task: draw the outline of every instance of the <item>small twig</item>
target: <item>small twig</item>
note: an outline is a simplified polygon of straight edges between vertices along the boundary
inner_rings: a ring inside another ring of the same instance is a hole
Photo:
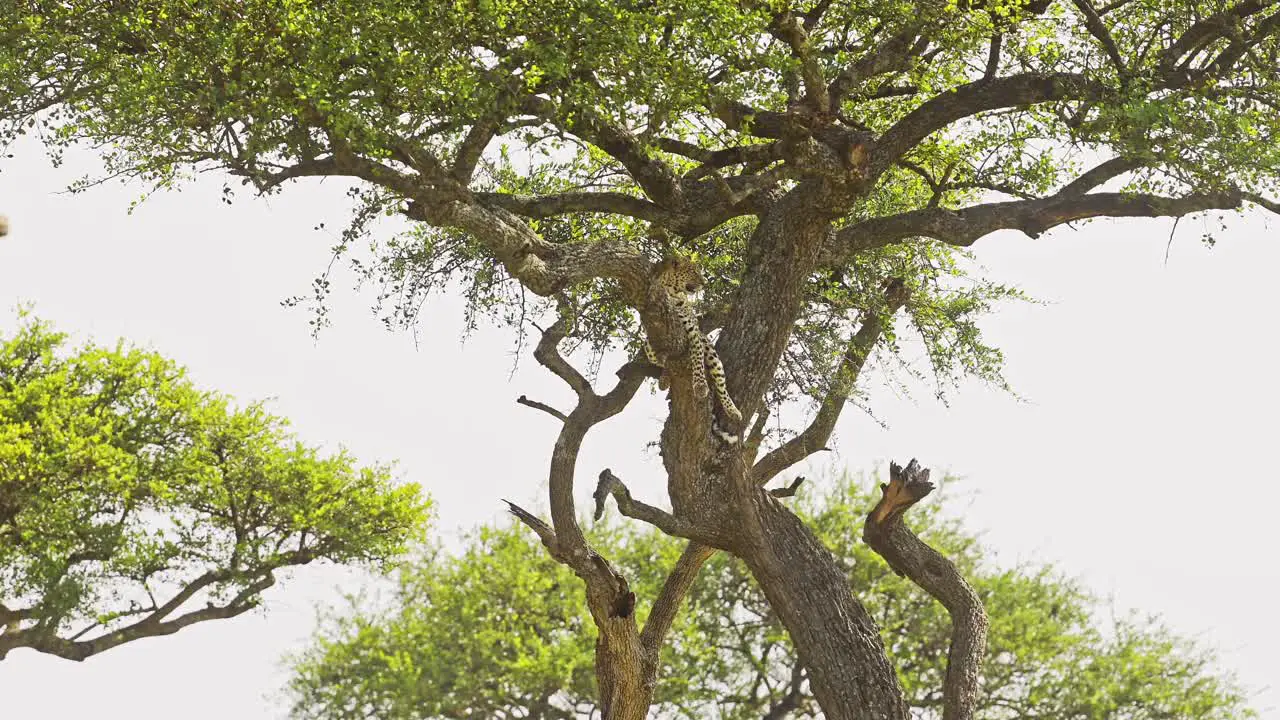
[[[1175,217],[1171,229],[1166,246],[1166,250],[1164,256],[1164,265],[1167,266],[1173,240],[1181,217]]]
[[[566,422],[568,418],[566,414],[546,404],[529,399],[525,395],[521,395],[515,402],[542,411],[555,417],[562,422]]]
[[[785,498],[795,496],[799,487],[806,479],[802,476],[797,476],[788,487],[776,488],[769,490],[770,494],[776,498]]]

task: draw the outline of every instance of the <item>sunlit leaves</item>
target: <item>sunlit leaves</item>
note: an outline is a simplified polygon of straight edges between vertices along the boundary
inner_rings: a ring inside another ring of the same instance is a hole
[[[594,707],[594,630],[585,612],[580,581],[548,556],[526,527],[515,525],[481,530],[468,538],[460,555],[431,551],[403,568],[397,588],[374,606],[370,596],[353,597],[352,605],[330,615],[309,648],[294,659],[290,692],[295,718],[419,720],[450,717],[588,718]],[[997,568],[974,537],[930,503],[912,510],[911,523],[959,564],[985,601],[991,621],[979,719],[988,720],[1028,717],[1240,720],[1251,716],[1244,695],[1208,652],[1141,618],[1108,619],[1107,607],[1049,567]],[[796,659],[787,636],[751,577],[738,561],[719,553],[704,566],[663,649],[653,717],[756,720],[788,692]],[[868,483],[845,476],[828,491],[801,501],[799,511],[833,552],[879,624],[911,705],[925,717],[936,710],[949,646],[950,622],[943,608],[908,581],[895,575],[859,538],[859,523],[874,501]],[[594,526],[591,542],[617,564],[639,596],[638,618],[643,622],[683,543],[631,523]],[[806,691],[794,717],[818,717]]]
[[[388,467],[360,467],[346,451],[327,454],[299,442],[288,432],[287,423],[256,405],[236,407],[226,397],[195,388],[181,367],[159,355],[123,345],[70,347],[66,336],[25,315],[16,330],[0,342],[0,602],[9,609],[26,608],[30,621],[55,632],[86,623],[107,632],[121,619],[140,616],[194,579],[211,572],[220,579],[206,588],[208,599],[225,599],[279,568],[319,560],[376,564],[394,557],[419,530],[427,509],[415,486],[392,482]]]

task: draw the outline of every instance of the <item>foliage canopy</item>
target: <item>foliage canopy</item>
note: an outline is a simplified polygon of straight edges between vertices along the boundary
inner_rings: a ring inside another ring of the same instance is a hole
[[[382,564],[395,556],[420,529],[428,507],[414,486],[393,483],[387,467],[361,467],[344,451],[327,455],[294,439],[284,421],[255,404],[236,409],[227,397],[195,388],[178,365],[157,354],[125,346],[69,348],[68,337],[25,315],[20,326],[0,343],[0,626],[0,656],[23,646],[77,661],[138,638],[169,634],[197,622],[232,617],[256,607],[280,570],[317,561]]]
[[[38,131],[55,156],[77,142],[100,148],[108,173],[167,187],[204,170],[223,170],[266,193],[303,178],[342,177],[353,181],[358,211],[339,251],[346,252],[380,214],[399,214],[419,224],[407,236],[378,240],[363,267],[386,283],[391,312],[410,319],[424,293],[455,280],[467,285],[472,311],[545,327],[533,356],[572,388],[578,404],[568,413],[531,401],[563,423],[549,466],[551,524],[513,507],[555,558],[585,581],[591,618],[599,632],[595,669],[604,716],[638,720],[653,700],[658,653],[692,579],[715,550],[741,558],[795,645],[816,699],[828,717],[906,718],[908,693],[878,626],[814,532],[763,486],[825,444],[873,351],[898,348],[900,310],[923,341],[928,368],[945,385],[964,373],[1000,383],[1000,353],[983,342],[975,317],[1015,290],[974,278],[963,250],[990,233],[1011,229],[1034,237],[1061,225],[1101,217],[1172,217],[1257,206],[1280,211],[1280,8],[1271,0],[794,0],[358,0],[19,0],[0,5],[0,135]],[[689,364],[665,362],[671,408],[660,440],[671,512],[632,499],[621,479],[602,472],[596,501],[612,497],[623,513],[690,541],[641,629],[628,579],[587,543],[573,502],[578,449],[592,426],[622,412],[655,366],[631,360],[603,394],[559,353],[562,341],[603,351],[645,338],[669,361],[693,346],[654,270],[672,254],[693,259],[708,281],[699,309],[703,332],[713,333],[732,402],[743,412],[722,435],[710,433],[721,407],[695,395]],[[954,629],[942,691],[945,718],[964,720],[975,713],[989,617],[958,567],[909,531],[902,515],[932,489],[925,468],[895,466],[863,533],[873,550],[947,608]],[[770,411],[797,394],[817,401],[808,426],[765,432]]]
[[[599,711],[593,686],[594,640],[573,574],[553,560],[518,526],[480,528],[456,555],[437,550],[403,565],[396,587],[379,604],[370,593],[351,595],[349,608],[331,613],[309,648],[293,659],[293,716],[303,720],[325,720],[525,717],[534,720],[589,718]],[[915,517],[923,536],[955,560],[978,590],[992,618],[987,663],[977,718],[1185,718],[1237,720],[1253,716],[1239,687],[1218,669],[1215,656],[1167,632],[1155,621],[1132,617],[1110,620],[1105,605],[1048,567],[1031,565],[999,570],[974,536],[938,512],[936,503]],[[652,717],[742,719],[820,717],[787,635],[741,562],[722,554],[706,562],[665,647]],[[813,526],[847,572],[851,586],[863,590],[896,658],[914,718],[937,714],[950,637],[950,620],[934,599],[898,576],[851,531],[873,499],[866,482],[845,474],[826,493],[806,493],[796,509]],[[604,523],[592,527],[592,544],[616,560],[642,597],[655,597],[681,552],[679,543],[643,525]]]

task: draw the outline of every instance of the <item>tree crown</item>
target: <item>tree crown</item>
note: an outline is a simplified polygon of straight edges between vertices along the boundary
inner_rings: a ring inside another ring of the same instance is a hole
[[[327,455],[294,439],[283,419],[268,414],[260,404],[235,408],[227,397],[195,388],[178,365],[158,354],[124,346],[69,348],[67,336],[28,316],[0,345],[0,618],[10,629],[0,636],[0,656],[16,647],[29,647],[78,660],[135,638],[172,633],[195,622],[235,616],[256,606],[281,569],[321,560],[345,563],[383,563],[396,556],[419,531],[428,508],[415,485],[393,483],[388,466],[359,467],[345,450]],[[202,598],[208,605],[190,610]]]

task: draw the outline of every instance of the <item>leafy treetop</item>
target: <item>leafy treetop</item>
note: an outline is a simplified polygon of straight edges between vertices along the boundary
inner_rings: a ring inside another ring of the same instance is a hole
[[[195,388],[178,365],[156,354],[124,346],[67,348],[67,337],[26,316],[19,327],[0,343],[0,628],[0,657],[22,646],[77,661],[138,638],[170,634],[197,622],[236,616],[257,606],[281,569],[321,560],[343,563],[382,563],[396,555],[419,530],[428,508],[415,486],[393,484],[387,467],[359,467],[345,451],[327,456],[291,437],[283,420],[266,413],[260,404],[236,409],[226,397]]]

